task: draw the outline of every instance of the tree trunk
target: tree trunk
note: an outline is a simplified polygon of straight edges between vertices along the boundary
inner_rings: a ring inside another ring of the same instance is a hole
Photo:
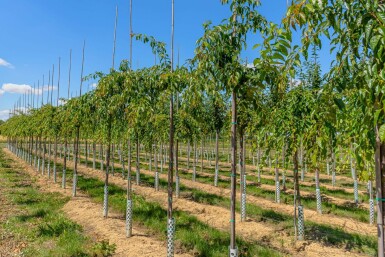
[[[236,136],[237,111],[236,100],[236,94],[234,90],[233,89],[232,96],[232,113],[231,136],[231,145],[232,149],[231,151],[232,155],[231,170],[231,195],[230,199],[231,203],[230,210],[230,246],[230,250],[232,249],[236,249],[236,243],[235,238],[236,240],[235,220],[236,198],[236,148],[237,143]]]
[[[173,96],[171,93],[170,100],[170,111],[169,138],[169,157],[168,178],[168,207],[167,214],[168,220],[172,219],[173,205],[172,206],[173,192],[173,169],[174,149],[174,124],[173,115],[174,109],[173,104],[174,106],[173,100]]]
[[[137,132],[136,137],[137,137],[136,140],[136,184],[139,185],[140,181],[140,164],[139,147],[139,136]]]
[[[74,154],[75,158],[74,163],[74,171],[73,188],[73,197],[77,196],[76,195],[77,177],[77,168],[78,162],[79,146],[79,144],[80,128],[78,125],[76,128],[76,137],[74,146],[75,150]]]
[[[301,203],[299,188],[298,167],[299,169],[298,160],[298,150],[296,149],[293,156],[293,160],[294,170],[293,168],[294,176],[294,198],[295,196],[294,203],[294,221],[295,237],[297,241],[297,208]]]
[[[58,144],[58,137],[56,134],[55,139],[54,154],[54,183],[56,183],[56,177],[57,173],[56,172],[57,160]]]
[[[215,156],[215,175],[216,187],[217,185],[218,178],[219,172],[219,166],[218,168],[219,164],[219,131],[217,128],[216,133],[216,139]]]
[[[378,244],[378,257],[384,257],[384,216],[383,212],[384,208],[384,186],[385,180],[384,182],[385,159],[385,144],[381,142],[379,134],[379,126],[377,125],[375,129],[376,135],[375,158],[376,183],[376,187],[377,209],[377,222]]]
[[[190,140],[188,140],[188,144],[187,155],[187,170],[189,170],[190,160]]]
[[[88,167],[88,142],[89,141],[85,140],[85,159],[86,167]]]
[[[203,153],[204,149],[203,151],[204,140],[203,142],[204,138],[203,140],[204,137],[202,137],[201,142],[201,173],[203,173],[203,165],[204,151]]]
[[[96,160],[96,155],[95,157],[96,153],[96,144],[97,143],[93,142],[93,169],[97,168],[96,167],[96,162],[95,164]]]
[[[106,170],[105,174],[104,195],[104,211],[103,215],[105,219],[106,218],[108,217],[108,193],[109,173],[110,166],[111,146],[111,121],[108,121],[107,140],[106,160]]]
[[[131,141],[132,140],[128,139],[128,169],[127,173],[128,171],[127,177],[128,187],[127,196],[130,201],[131,199]]]

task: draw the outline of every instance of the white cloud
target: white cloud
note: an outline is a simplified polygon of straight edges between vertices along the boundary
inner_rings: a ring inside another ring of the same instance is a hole
[[[91,86],[92,88],[96,88],[97,87],[97,83],[93,83]]]
[[[14,66],[5,60],[1,58],[0,59],[0,66],[3,66],[9,68],[14,68]]]
[[[2,89],[4,92],[13,93],[23,94],[27,92],[30,92],[32,87],[30,85],[22,84],[21,84],[6,83],[2,85]]]
[[[9,118],[9,114],[10,110],[0,110],[0,120],[7,120]]]
[[[39,86],[39,91],[37,87],[36,86],[34,91],[33,88],[33,87],[29,85],[25,84],[20,84],[7,83],[3,84],[1,89],[0,90],[0,96],[5,93],[9,93],[14,94],[14,93],[18,94],[31,93],[31,91],[36,95],[42,95],[43,91],[45,91],[52,90],[52,87],[47,85],[40,87]],[[57,90],[57,86],[53,86],[53,90]]]

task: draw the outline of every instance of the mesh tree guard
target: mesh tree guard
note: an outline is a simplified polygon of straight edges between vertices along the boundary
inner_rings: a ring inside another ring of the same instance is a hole
[[[62,175],[62,188],[65,189],[66,187],[66,169],[63,168]]]
[[[317,208],[317,212],[320,214],[322,214],[322,200],[320,190],[318,187],[316,190],[316,194]]]
[[[126,216],[126,237],[128,238],[132,236],[132,215],[133,211],[132,207],[132,200],[127,199]]]
[[[169,219],[168,218],[167,235],[167,257],[173,257],[174,255],[174,243],[175,225],[175,219],[173,218]]]
[[[302,241],[303,239],[304,241],[304,214],[303,207],[304,206],[300,205],[298,207],[298,240]]]
[[[155,185],[153,186],[155,186],[155,190],[158,191],[159,191],[159,172],[156,172],[155,175],[155,183],[154,181]]]
[[[104,190],[103,211],[103,217],[106,218],[108,217],[108,194],[109,190],[108,189],[108,185],[104,185]]]
[[[276,185],[275,196],[275,202],[280,203],[280,182],[278,181],[276,181]]]
[[[354,200],[357,205],[359,201],[358,196],[358,184],[357,180],[354,180]]]

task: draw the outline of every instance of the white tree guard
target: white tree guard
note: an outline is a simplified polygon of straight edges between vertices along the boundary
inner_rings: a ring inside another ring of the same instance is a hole
[[[358,194],[358,184],[357,180],[354,180],[354,200],[357,205],[359,201]]]
[[[218,167],[216,164],[215,170],[214,185],[216,188],[218,185],[218,174],[219,176],[218,172],[219,174]]]
[[[159,172],[155,172],[155,179],[154,186],[156,191],[159,191]]]
[[[371,199],[369,200],[370,214],[369,212],[370,218],[370,225],[374,224],[374,218],[375,214],[374,209],[374,203],[373,199]]]
[[[246,217],[246,193],[242,193],[241,196],[241,221],[245,221]]]
[[[180,177],[178,176],[176,176],[176,186],[175,190],[176,194],[176,197],[179,198],[180,194]]]
[[[300,240],[300,241],[304,240],[304,212],[303,207],[304,206],[300,205],[298,207],[298,240]]]
[[[175,226],[175,219],[173,218],[169,219],[168,218],[167,235],[167,257],[173,257],[174,255],[174,244]]]
[[[235,249],[231,249],[229,246],[229,257],[238,257],[238,248],[236,247]]]
[[[140,183],[140,172],[137,168],[136,173],[136,184],[139,185]]]
[[[103,217],[106,218],[108,217],[108,191],[109,193],[108,189],[108,185],[104,185],[104,191],[103,206]]]
[[[280,203],[280,182],[278,181],[276,181],[276,186],[275,197],[275,201],[276,203]]]
[[[132,200],[127,200],[126,215],[126,237],[128,238],[132,236],[132,217],[133,211]]]
[[[66,187],[66,169],[63,169],[62,174],[62,188],[65,189]]]
[[[322,214],[322,200],[320,190],[318,187],[316,190],[316,194],[317,208],[317,212],[320,214]]]

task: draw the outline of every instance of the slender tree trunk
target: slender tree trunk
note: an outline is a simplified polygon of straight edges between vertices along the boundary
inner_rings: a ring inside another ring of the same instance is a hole
[[[195,181],[196,177],[196,172],[197,156],[197,148],[196,139],[194,139],[194,144],[193,146],[194,150],[193,148],[194,153],[193,166],[193,181]]]
[[[240,128],[239,142],[240,150],[239,148],[240,168],[240,177],[241,185],[240,189],[242,195],[243,192],[243,183],[245,183],[244,178],[244,143],[244,137],[243,133]]]
[[[76,194],[77,178],[77,168],[78,162],[79,148],[79,142],[80,128],[78,125],[76,128],[76,136],[74,148],[75,148],[74,157],[75,155],[74,166],[74,170],[73,187],[73,195],[75,198]]]
[[[111,121],[108,121],[107,140],[106,160],[106,170],[105,175],[104,194],[104,208],[103,217],[106,218],[108,217],[108,193],[109,173],[110,166],[111,146]]]
[[[87,168],[88,166],[88,142],[89,141],[85,140],[85,162]]]
[[[174,149],[174,124],[173,115],[174,109],[173,104],[174,106],[173,100],[173,96],[171,93],[170,100],[170,121],[169,132],[170,130],[169,137],[169,157],[168,178],[168,207],[167,214],[168,220],[172,219],[173,207],[172,203],[173,195],[173,169]]]
[[[190,139],[188,140],[188,144],[187,149],[188,147],[187,152],[187,170],[189,170],[190,160]]]
[[[204,149],[203,151],[204,147],[203,148],[204,144],[204,137],[202,137],[201,142],[201,173],[203,173],[203,165],[204,167],[203,163],[204,153]]]
[[[57,165],[57,160],[58,144],[58,137],[56,134],[55,139],[54,154],[54,183],[56,183],[57,173],[56,169]]]
[[[93,145],[93,169],[97,168],[96,167],[96,144],[94,140]]]
[[[385,144],[381,142],[379,134],[379,129],[378,124],[375,129],[376,138],[375,155],[375,160],[376,182],[376,188],[377,208],[377,222],[378,244],[378,257],[384,257],[384,214],[383,215],[384,207],[384,189],[385,183],[384,179],[385,161]]]
[[[297,149],[294,153],[293,158],[293,162],[294,168],[293,173],[294,171],[294,197],[295,195],[294,204],[294,221],[295,237],[297,241],[297,233],[298,235],[297,226],[297,208],[301,203],[300,193],[299,189],[299,185],[298,168],[299,168],[298,161],[298,151]]]
[[[216,138],[215,155],[215,186],[217,186],[218,179],[219,167],[219,131],[217,128],[216,133]]]
[[[128,139],[128,162],[127,181],[127,206],[126,215],[129,215],[129,212],[133,210],[132,209],[130,210],[127,208],[132,208],[132,185],[131,166],[131,141],[132,140]],[[127,230],[126,235],[127,237],[131,237],[132,235],[132,225],[130,224],[132,219],[130,220],[128,216],[126,216],[126,228]],[[129,206],[129,202],[131,202],[131,206]]]
[[[65,139],[64,148],[63,163],[62,180],[62,188],[65,188],[66,181],[66,177],[67,161],[68,144],[68,137],[66,134]]]
[[[231,194],[230,199],[231,203],[230,210],[230,252],[232,249],[236,249],[236,232],[235,220],[236,198],[236,152],[237,145],[236,134],[237,114],[237,110],[236,93],[233,89],[232,96],[232,113],[231,136],[231,148],[232,146],[231,155],[232,159],[231,166]]]
[[[132,158],[131,151],[131,141],[132,140],[128,139],[128,178],[129,176],[128,180],[130,181],[127,181],[131,183],[131,156]]]
[[[137,137],[136,140],[136,184],[139,185],[140,181],[140,161],[139,144],[139,136],[137,132],[136,137]]]

